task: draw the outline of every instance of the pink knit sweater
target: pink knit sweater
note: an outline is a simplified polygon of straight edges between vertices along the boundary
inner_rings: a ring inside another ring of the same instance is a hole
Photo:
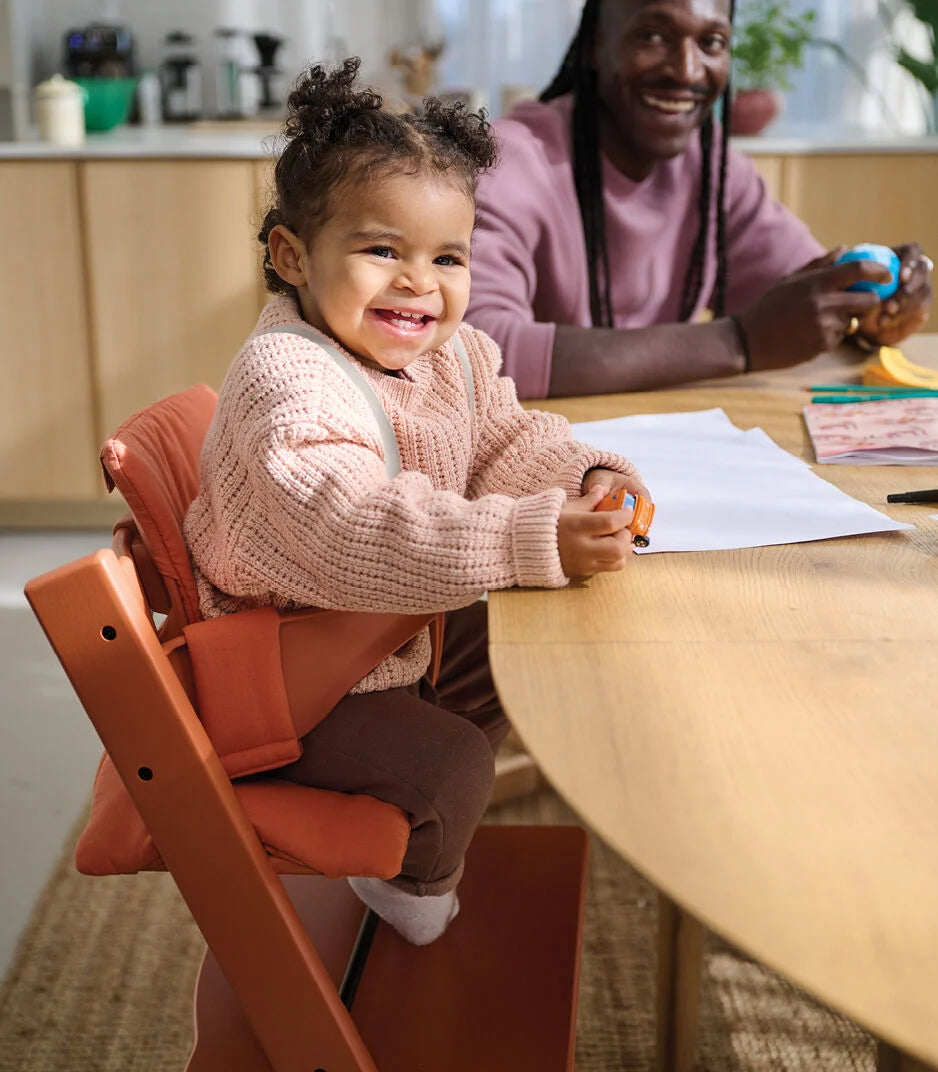
[[[207,617],[266,604],[287,610],[304,606],[385,612],[424,613],[466,606],[487,590],[521,586],[559,587],[566,584],[557,549],[557,519],[565,499],[579,494],[585,470],[600,465],[629,475],[635,471],[625,459],[575,443],[563,417],[521,409],[511,380],[498,377],[500,351],[486,335],[464,324],[460,330],[474,374],[475,411],[471,418],[463,369],[450,343],[416,360],[397,376],[359,364],[388,415],[400,449],[402,473],[388,481],[377,423],[361,394],[323,350],[311,340],[289,334],[250,336],[228,371],[202,452],[200,490],[186,517],[184,532],[194,561],[203,614]],[[426,672],[431,654],[426,630],[374,670],[352,691],[365,692],[412,684]],[[255,331],[303,321],[295,301],[283,297],[266,305]]]

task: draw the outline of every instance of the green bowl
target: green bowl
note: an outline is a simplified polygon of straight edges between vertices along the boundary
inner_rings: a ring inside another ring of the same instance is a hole
[[[102,131],[109,130],[126,121],[130,113],[138,80],[137,78],[73,78],[74,82],[81,86],[85,94],[84,106],[85,126],[88,131]]]

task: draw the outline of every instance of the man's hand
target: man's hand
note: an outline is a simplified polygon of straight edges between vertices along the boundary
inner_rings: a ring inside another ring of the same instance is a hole
[[[567,577],[589,576],[597,572],[620,570],[626,565],[633,552],[632,535],[628,527],[632,519],[632,510],[627,508],[621,510],[596,512],[596,507],[606,494],[602,484],[596,483],[587,494],[564,505],[558,519],[557,541],[562,570]]]
[[[929,316],[932,299],[931,279],[932,263],[916,242],[895,247],[895,251],[900,258],[900,286],[895,294],[862,318],[859,330],[860,335],[874,345],[896,345],[925,325]]]
[[[738,319],[746,337],[751,371],[786,367],[809,359],[840,344],[851,329],[854,316],[861,321],[870,314],[878,314],[880,303],[876,293],[864,291],[847,291],[848,287],[861,280],[887,283],[891,277],[887,268],[873,261],[853,261],[837,265],[832,262],[843,251],[842,247],[829,252],[778,283],[739,315]]]

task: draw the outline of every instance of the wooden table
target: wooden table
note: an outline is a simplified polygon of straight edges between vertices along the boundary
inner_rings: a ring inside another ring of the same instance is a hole
[[[938,506],[885,506],[886,492],[938,485],[938,467],[825,466],[816,471],[850,494],[917,526],[916,530],[722,552],[649,555],[634,559],[626,569],[557,591],[513,590],[490,594],[491,658],[497,685],[512,723],[547,777],[586,822],[662,891],[665,916],[660,1013],[678,1022],[677,1041],[659,1034],[659,1068],[691,1067],[696,981],[688,981],[701,950],[696,919],[884,1039],[880,1068],[938,1064],[938,521],[928,519]],[[784,448],[811,462],[814,456],[799,412],[807,397],[799,385],[856,378],[855,362],[835,354],[794,370],[653,393],[538,402],[577,421],[627,414],[722,407],[739,427],[760,426]],[[938,365],[938,335],[905,347],[910,359]]]

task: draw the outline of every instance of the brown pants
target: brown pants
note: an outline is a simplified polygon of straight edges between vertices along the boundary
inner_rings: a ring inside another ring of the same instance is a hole
[[[465,609],[447,613],[441,670],[435,689],[426,678],[410,687],[345,697],[302,741],[304,751],[300,759],[272,773],[300,784],[340,791],[367,794],[395,805],[409,815],[412,830],[400,873],[392,882],[418,895],[441,894],[456,886],[461,876],[464,854],[490,798],[494,775],[494,754],[509,728],[496,695],[487,658],[487,603],[478,601]]]

